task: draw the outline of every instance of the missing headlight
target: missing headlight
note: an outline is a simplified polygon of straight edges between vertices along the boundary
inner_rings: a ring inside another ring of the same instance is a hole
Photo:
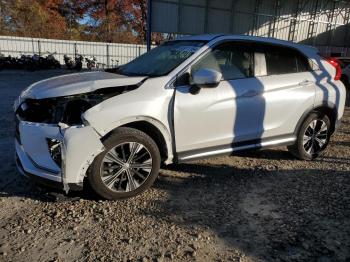
[[[116,87],[104,88],[88,93],[69,96],[43,99],[26,99],[17,110],[16,114],[18,115],[21,120],[32,122],[52,124],[64,123],[70,126],[75,125],[82,125],[83,123],[81,116],[86,110],[107,99],[120,94],[136,89],[139,86],[135,85],[135,86]]]

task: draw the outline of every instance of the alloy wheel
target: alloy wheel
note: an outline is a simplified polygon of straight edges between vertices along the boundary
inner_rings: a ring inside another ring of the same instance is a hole
[[[140,143],[136,142],[127,142],[118,145],[110,149],[105,155],[102,161],[100,171],[102,181],[106,187],[107,187],[111,190],[118,192],[128,192],[136,190],[138,188],[146,181],[152,170],[152,157],[148,149]]]
[[[324,149],[326,145],[328,137],[328,127],[326,123],[322,120],[320,119],[314,119],[309,125],[306,129],[303,138],[303,145],[304,149],[309,155],[313,155],[318,153]]]

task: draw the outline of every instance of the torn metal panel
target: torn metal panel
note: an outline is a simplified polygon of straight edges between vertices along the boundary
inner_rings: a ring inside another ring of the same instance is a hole
[[[87,170],[90,165],[96,156],[104,150],[104,147],[99,137],[92,127],[87,126],[85,127],[72,127],[62,130],[63,135],[64,137],[62,143],[62,168],[63,172],[62,177],[64,184],[77,183],[82,183]]]
[[[19,121],[19,127],[21,142],[24,149],[29,158],[38,166],[45,169],[58,173],[60,172],[60,168],[54,161],[51,157],[49,150],[48,143],[47,139],[50,138],[60,140],[62,139],[58,125],[49,125]]]
[[[103,101],[110,98],[135,89],[139,86],[135,85],[129,85],[127,86],[104,88],[92,92],[74,95],[72,96],[64,96],[55,98],[35,99],[27,98],[18,105],[16,109],[16,114],[20,120],[37,123],[52,124],[64,123],[70,126],[75,125],[83,125],[81,116],[85,111]]]
[[[15,144],[16,154],[21,165],[19,170],[21,171],[22,175],[26,175],[22,171],[22,170],[31,174],[38,176],[42,178],[47,179],[58,182],[62,182],[61,173],[53,173],[38,167],[39,166],[35,166],[33,161],[32,161],[24,150],[23,146],[19,144],[17,140],[15,140]]]

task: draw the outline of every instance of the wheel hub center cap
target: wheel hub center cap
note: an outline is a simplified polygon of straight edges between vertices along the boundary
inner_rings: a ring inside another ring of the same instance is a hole
[[[130,168],[130,164],[129,163],[125,163],[123,166],[124,169],[129,169]]]

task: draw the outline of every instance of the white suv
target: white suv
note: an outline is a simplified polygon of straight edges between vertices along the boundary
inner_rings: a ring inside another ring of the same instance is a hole
[[[15,105],[17,123],[15,144],[18,168],[20,172],[41,182],[50,182],[61,187],[66,191],[81,188],[85,179],[100,196],[109,199],[127,198],[139,194],[151,186],[158,174],[161,165],[232,153],[238,150],[286,145],[293,154],[301,159],[310,160],[316,157],[325,149],[343,114],[346,94],[344,86],[340,80],[341,70],[336,60],[321,58],[314,48],[274,39],[248,36],[218,35],[205,35],[188,37],[167,42],[117,69],[115,73],[93,72],[74,74],[55,77],[35,83],[22,92]]]

